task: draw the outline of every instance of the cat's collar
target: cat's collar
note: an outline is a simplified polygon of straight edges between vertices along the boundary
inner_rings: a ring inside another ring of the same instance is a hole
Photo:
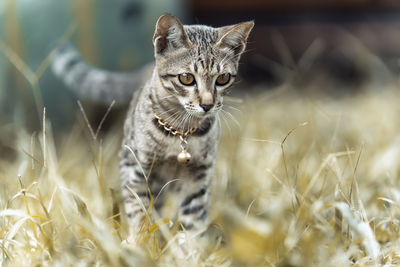
[[[180,163],[184,164],[189,162],[191,158],[191,154],[187,151],[187,147],[188,143],[187,139],[196,132],[199,128],[199,126],[192,127],[185,131],[180,131],[169,124],[160,117],[155,110],[153,100],[150,95],[150,100],[154,118],[157,120],[158,125],[162,127],[165,131],[171,134],[180,138],[181,144],[180,142],[181,151],[177,156],[177,161]]]
[[[187,130],[183,132],[169,125],[168,122],[164,121],[153,109],[153,115],[159,125],[162,126],[165,131],[173,135],[174,136],[179,136],[185,138],[189,137],[197,131],[199,127],[198,126],[192,127]]]
[[[154,118],[156,119],[158,124],[167,132],[173,135],[174,136],[178,136],[184,138],[186,138],[190,136],[195,133],[198,129],[200,127],[196,126],[192,127],[185,131],[181,131],[173,127],[167,122],[160,117],[157,113],[154,107],[154,102],[151,96],[149,98],[150,100]]]

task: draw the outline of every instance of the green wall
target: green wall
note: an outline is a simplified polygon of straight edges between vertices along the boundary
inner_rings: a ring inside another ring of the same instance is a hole
[[[54,46],[73,24],[77,25],[69,40],[79,49],[86,60],[96,66],[112,70],[133,70],[152,60],[153,52],[151,40],[157,18],[164,13],[171,13],[185,21],[186,8],[184,0],[33,0],[1,0],[0,5],[0,41],[15,52],[31,70],[35,72]],[[31,86],[15,67],[11,64],[4,55],[4,51],[0,51],[0,123],[14,123],[18,120],[28,125],[28,128],[35,128],[39,125],[39,120]],[[47,115],[55,126],[67,126],[75,120],[76,100],[72,94],[52,75],[51,71],[46,70],[40,78],[39,83],[41,90],[40,94],[47,111]]]

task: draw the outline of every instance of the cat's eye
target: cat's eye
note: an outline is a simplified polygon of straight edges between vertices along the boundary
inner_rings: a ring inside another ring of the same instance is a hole
[[[216,81],[216,85],[221,86],[225,85],[230,81],[231,75],[228,73],[224,73],[226,74],[222,74],[217,77]]]
[[[179,80],[183,85],[188,86],[194,85],[196,81],[195,80],[195,76],[194,78],[193,74],[187,73],[182,73],[184,74],[179,74],[178,77]]]

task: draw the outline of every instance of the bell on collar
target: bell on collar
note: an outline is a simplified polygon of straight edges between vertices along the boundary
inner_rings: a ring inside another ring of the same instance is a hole
[[[184,149],[177,155],[177,159],[179,163],[184,164],[188,163],[189,162],[191,158],[191,154]]]

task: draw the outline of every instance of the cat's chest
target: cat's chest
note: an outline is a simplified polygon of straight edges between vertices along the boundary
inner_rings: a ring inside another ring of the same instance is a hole
[[[175,159],[182,151],[184,149],[191,155],[192,159],[199,161],[203,160],[210,154],[212,154],[213,149],[216,144],[217,140],[213,138],[209,138],[205,137],[191,137],[187,138],[186,143],[182,141],[179,137],[170,137],[163,150],[163,157],[166,159]]]
[[[218,141],[219,131],[215,124],[212,124],[204,130],[200,129],[192,135],[185,138],[185,140],[178,135],[173,135],[160,128],[155,122],[151,124],[147,124],[148,128],[136,128],[136,141],[140,143],[144,141],[141,147],[146,149],[156,151],[159,157],[164,159],[176,157],[184,149],[189,153],[190,153],[193,159],[200,160],[204,159],[209,154],[213,154]]]
[[[198,139],[195,139],[188,142],[188,145],[186,149],[188,153],[190,153],[191,157],[190,161],[186,163],[179,162],[177,157],[182,151],[179,145],[175,147],[171,146],[166,149],[164,154],[160,157],[158,159],[155,165],[154,170],[158,177],[162,178],[161,180],[165,181],[165,179],[169,180],[172,178],[182,178],[191,177],[200,171],[206,169],[211,168],[214,166],[216,158],[216,144],[211,144],[200,143]]]

